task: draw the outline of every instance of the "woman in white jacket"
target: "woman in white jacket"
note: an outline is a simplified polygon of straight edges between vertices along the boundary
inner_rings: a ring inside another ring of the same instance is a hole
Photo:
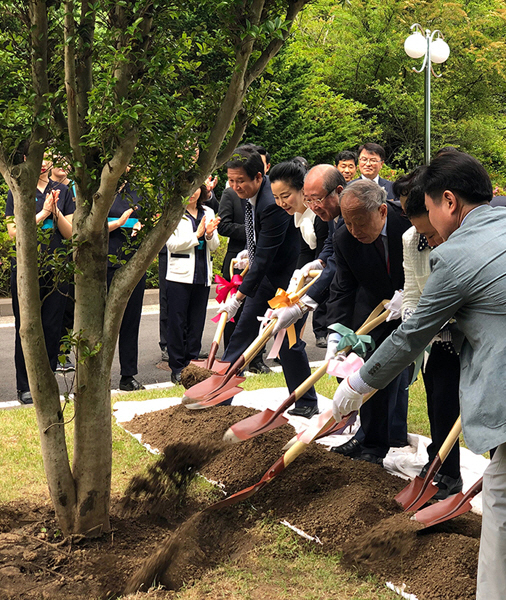
[[[219,219],[211,208],[203,205],[209,194],[204,184],[191,196],[184,215],[176,229],[167,242],[168,255],[166,281],[167,307],[167,347],[172,383],[180,383],[181,371],[192,360],[197,358],[200,352],[202,335],[205,323],[207,305],[212,277],[212,266],[210,253],[220,245],[217,230]]]

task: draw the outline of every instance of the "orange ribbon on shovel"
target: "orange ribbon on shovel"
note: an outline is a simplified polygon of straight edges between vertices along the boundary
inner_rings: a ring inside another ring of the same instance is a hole
[[[285,308],[297,304],[300,299],[300,295],[296,292],[288,294],[285,290],[279,287],[274,297],[267,302],[272,309]],[[294,345],[297,339],[295,328],[293,324],[286,329],[288,335],[289,345],[290,349]],[[279,332],[280,335],[284,336],[284,332]]]

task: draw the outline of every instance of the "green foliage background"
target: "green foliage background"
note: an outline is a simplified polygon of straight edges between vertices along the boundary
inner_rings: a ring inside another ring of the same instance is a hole
[[[414,61],[405,54],[403,44],[415,22],[431,30],[440,29],[451,49],[448,61],[433,68],[442,78],[432,77],[432,151],[451,145],[476,156],[488,169],[495,184],[504,187],[506,179],[506,49],[504,34],[506,27],[506,5],[504,0],[456,0],[451,2],[404,0],[351,0],[343,5],[327,0],[316,0],[298,18],[291,40],[272,66],[272,79],[276,106],[246,133],[249,138],[268,147],[273,156],[273,163],[299,155],[305,156],[309,163],[333,162],[334,154],[344,149],[355,149],[365,141],[376,141],[386,148],[388,165],[403,172],[423,162],[424,126],[424,75],[413,72],[412,67],[420,68],[423,60]]]

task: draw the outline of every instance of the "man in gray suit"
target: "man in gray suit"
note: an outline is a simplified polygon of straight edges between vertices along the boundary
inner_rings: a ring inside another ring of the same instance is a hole
[[[431,252],[431,272],[415,313],[391,334],[359,371],[342,382],[334,397],[334,416],[338,417],[360,407],[363,394],[384,387],[421,353],[442,326],[454,317],[465,338],[461,350],[460,402],[464,437],[469,448],[478,455],[497,445],[497,450],[483,478],[483,521],[479,556],[477,600],[503,600],[506,588],[506,401],[505,396],[506,374],[506,208],[491,207],[492,187],[486,171],[478,161],[465,153],[455,152],[437,156],[426,169],[422,183],[431,222],[446,242]]]

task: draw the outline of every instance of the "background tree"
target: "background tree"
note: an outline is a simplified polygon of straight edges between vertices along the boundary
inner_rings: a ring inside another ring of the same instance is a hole
[[[354,147],[363,140],[377,141],[386,147],[388,164],[407,170],[423,161],[424,101],[424,75],[413,73],[412,66],[421,67],[421,61],[414,61],[405,54],[403,44],[414,21],[431,30],[440,29],[451,49],[450,59],[434,69],[444,77],[432,80],[432,146],[434,150],[447,145],[453,145],[478,157],[503,185],[506,180],[506,46],[504,40],[506,9],[503,0],[471,1],[467,0],[420,2],[409,0],[352,0],[343,6],[328,0],[318,0],[297,18],[293,39],[274,62],[275,81],[286,82],[327,106],[341,105],[345,100],[356,112],[332,119],[323,108],[320,122],[313,117],[313,124],[307,124],[313,105],[310,100],[301,104],[300,93],[291,97],[282,94],[281,111],[291,115],[293,132],[312,127],[313,135],[334,138],[335,151]],[[285,158],[293,155],[292,138],[278,131],[274,151]],[[265,118],[258,126],[248,128],[248,135],[268,138],[272,128],[270,120]],[[297,138],[301,144],[296,154],[311,154],[310,136]]]
[[[179,222],[184,210],[184,202],[216,167],[225,161],[239,141],[264,92],[260,75],[289,35],[290,25],[307,0],[236,0],[169,3],[163,0],[110,1],[13,0],[0,2],[0,72],[5,83],[0,92],[0,171],[13,194],[15,206],[17,269],[23,352],[37,415],[44,464],[53,505],[63,533],[98,534],[109,529],[111,438],[110,370],[123,312],[133,288]],[[64,420],[58,388],[46,354],[41,321],[37,274],[44,268],[37,251],[38,242],[33,199],[45,147],[50,143],[52,152],[68,159],[77,190],[72,243],[74,266],[70,270],[62,254],[60,267],[75,272],[76,299],[74,343],[77,362],[74,396],[75,427],[73,461],[71,466],[65,441]],[[107,217],[121,178],[130,162],[135,167],[129,179],[143,196],[141,243],[132,258],[119,269],[107,291],[106,274],[108,240]]]

